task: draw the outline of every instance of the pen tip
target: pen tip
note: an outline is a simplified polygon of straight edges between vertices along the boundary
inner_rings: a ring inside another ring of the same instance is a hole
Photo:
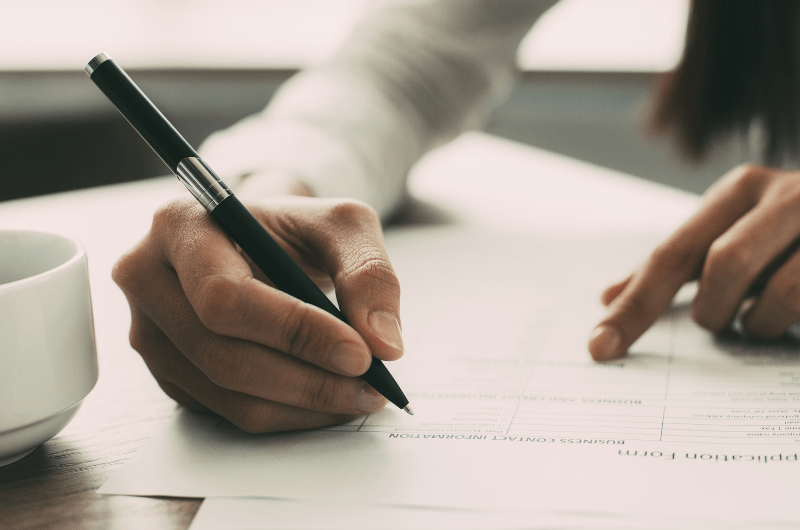
[[[412,415],[414,415],[414,413],[410,406],[406,406],[402,409],[405,411],[409,414]]]

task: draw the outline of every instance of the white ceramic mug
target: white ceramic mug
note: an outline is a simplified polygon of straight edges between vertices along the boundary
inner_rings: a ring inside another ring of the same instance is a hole
[[[60,235],[32,231],[0,230],[0,466],[19,460],[62,430],[72,418],[97,381],[98,369],[90,293],[86,248],[79,242]]]

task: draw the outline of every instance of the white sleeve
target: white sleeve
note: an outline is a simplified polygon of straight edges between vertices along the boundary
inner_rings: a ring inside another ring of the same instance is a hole
[[[490,109],[507,95],[516,73],[516,51],[522,38],[541,14],[554,4],[555,0],[406,0],[384,2],[369,11],[341,50],[328,62],[300,73],[284,84],[264,111],[208,138],[200,152],[225,180],[256,172],[278,172],[290,175],[307,184],[318,197],[351,197],[370,203],[383,217],[393,210],[404,195],[407,174],[414,163],[429,150],[472,128],[481,126]]]

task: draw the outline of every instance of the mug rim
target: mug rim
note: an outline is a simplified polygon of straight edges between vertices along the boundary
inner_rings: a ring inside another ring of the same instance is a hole
[[[20,287],[28,283],[34,283],[43,279],[47,276],[55,274],[59,271],[67,268],[71,266],[76,262],[81,260],[87,254],[85,245],[78,239],[60,233],[37,230],[0,229],[0,238],[4,234],[30,234],[41,235],[59,238],[75,245],[75,252],[69,259],[58,265],[45,271],[17,280],[6,283],[0,284],[0,294]]]

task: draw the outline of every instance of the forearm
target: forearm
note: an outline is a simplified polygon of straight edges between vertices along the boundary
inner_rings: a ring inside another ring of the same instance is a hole
[[[430,2],[393,2],[382,5],[368,15],[336,56],[328,62],[297,75],[282,88],[264,112],[241,123],[226,132],[212,136],[202,149],[224,176],[257,173],[285,174],[305,183],[314,194],[322,196],[346,196],[364,200],[386,216],[402,198],[409,169],[425,152],[469,129],[480,126],[491,107],[507,93],[515,71],[515,54],[518,44],[536,18],[554,2],[507,1],[500,4],[484,0],[438,1]]]

